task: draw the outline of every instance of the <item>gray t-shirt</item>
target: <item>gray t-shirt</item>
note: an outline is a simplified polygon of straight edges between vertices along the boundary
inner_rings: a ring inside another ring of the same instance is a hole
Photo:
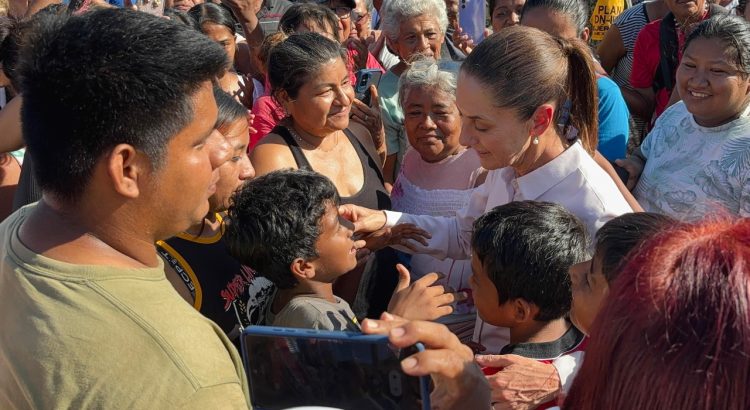
[[[336,303],[332,303],[324,299],[307,296],[296,296],[276,314],[272,314],[271,307],[272,303],[268,303],[266,314],[267,323],[281,327],[304,328],[337,331],[361,331],[358,322],[348,303],[335,296]]]

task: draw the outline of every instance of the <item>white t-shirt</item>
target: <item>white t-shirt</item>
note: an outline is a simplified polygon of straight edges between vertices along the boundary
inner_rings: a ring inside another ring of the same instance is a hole
[[[750,106],[738,119],[720,126],[709,128],[698,125],[683,102],[678,102],[663,113],[657,121],[654,128],[640,148],[647,160],[642,174],[634,192],[636,198],[646,211],[663,213],[684,220],[696,220],[708,215],[722,214],[737,217],[750,216],[750,115]]]

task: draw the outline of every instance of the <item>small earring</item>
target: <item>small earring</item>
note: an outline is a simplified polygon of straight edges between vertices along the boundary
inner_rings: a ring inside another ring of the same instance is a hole
[[[533,140],[533,144],[536,145],[538,145],[539,141],[539,140],[538,136],[535,136]]]

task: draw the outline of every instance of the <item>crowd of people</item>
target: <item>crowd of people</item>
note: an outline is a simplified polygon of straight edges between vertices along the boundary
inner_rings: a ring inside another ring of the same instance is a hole
[[[619,15],[598,44],[590,42],[589,4],[580,0],[489,0],[484,39],[471,39],[459,24],[462,6],[455,0],[171,0],[167,1],[13,0],[0,8],[0,400],[0,408],[250,408],[252,400],[240,343],[243,330],[254,325],[386,334],[393,346],[407,348],[421,341],[427,349],[401,360],[404,374],[432,377],[432,407],[440,409],[628,408],[750,409],[750,31],[744,0],[735,5],[698,0],[650,0],[632,5]],[[380,81],[363,84],[364,71]],[[163,16],[143,11],[164,6]]]

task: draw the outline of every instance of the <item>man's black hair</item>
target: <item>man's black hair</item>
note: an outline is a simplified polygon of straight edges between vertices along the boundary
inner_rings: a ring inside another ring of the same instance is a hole
[[[498,291],[500,303],[519,298],[537,306],[540,310],[534,320],[549,321],[562,317],[570,310],[572,298],[569,268],[574,264],[585,260],[587,256],[587,241],[585,227],[577,218],[560,205],[547,202],[517,201],[493,208],[475,221],[471,247]]]
[[[180,24],[144,13],[121,9],[105,9],[76,16],[46,16],[36,25],[28,46],[24,47],[19,68],[24,96],[22,111],[23,135],[34,161],[34,169],[42,190],[67,201],[77,201],[85,188],[96,164],[110,149],[119,144],[129,144],[147,154],[155,171],[159,169],[169,140],[193,120],[193,98],[199,87],[222,73],[227,64],[227,57],[223,49],[204,35]]]
[[[250,181],[234,194],[228,213],[225,237],[231,254],[243,264],[256,270],[261,275],[266,277],[282,290],[292,288],[298,283],[290,271],[290,264],[297,258],[311,260],[317,257],[316,242],[320,234],[321,218],[325,215],[327,205],[338,206],[339,198],[336,188],[328,178],[315,172],[304,170],[281,170],[275,171]]]

